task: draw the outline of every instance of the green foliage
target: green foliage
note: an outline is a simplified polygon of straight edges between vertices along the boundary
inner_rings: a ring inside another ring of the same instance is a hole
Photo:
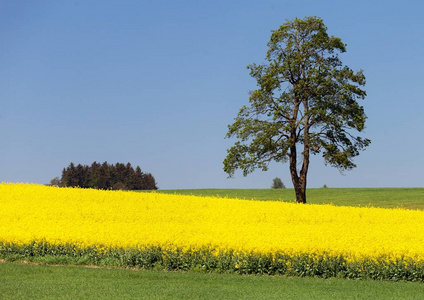
[[[364,279],[387,280],[400,281],[398,280],[424,282],[424,262],[417,262],[411,259],[400,259],[394,260],[388,257],[351,262],[340,256],[306,254],[290,255],[279,253],[266,254],[254,253],[239,253],[232,251],[221,251],[217,254],[208,248],[197,250],[188,250],[184,251],[181,249],[169,250],[154,246],[138,249],[132,249],[92,247],[80,249],[72,245],[54,245],[47,243],[32,243],[25,245],[17,245],[0,242],[0,258],[9,261],[20,261],[24,260],[34,262],[68,264],[86,264],[103,266],[134,267],[142,269],[155,270],[162,269],[172,271],[194,271],[246,274],[273,275],[281,275],[307,277]]]
[[[232,177],[236,169],[241,169],[244,176],[258,168],[266,171],[271,161],[290,163],[290,170],[298,202],[306,202],[305,193],[310,154],[321,154],[325,163],[343,170],[349,170],[356,166],[352,160],[362,150],[370,144],[370,140],[354,135],[354,131],[360,132],[364,129],[366,117],[363,107],[356,102],[365,98],[366,92],[359,87],[365,85],[365,77],[362,70],[355,72],[343,64],[338,55],[346,51],[346,46],[340,38],[328,35],[326,27],[321,19],[314,16],[288,21],[272,32],[266,56],[267,63],[263,65],[252,64],[248,66],[251,75],[257,82],[258,89],[250,93],[249,105],[241,108],[233,124],[228,126],[227,138],[234,137],[239,140],[230,148],[224,161],[224,171]],[[297,160],[301,150],[301,163]]]
[[[277,177],[273,179],[273,182],[271,188],[276,189],[284,189],[286,188],[284,184],[280,178]]]
[[[56,183],[55,185],[67,187],[76,187],[102,189],[125,190],[157,190],[156,182],[152,174],[142,172],[140,167],[138,166],[134,169],[130,163],[125,164],[119,163],[109,165],[107,162],[100,164],[94,161],[91,166],[83,165],[79,164],[75,167],[74,163],[71,162],[69,166],[62,171],[62,178],[57,182],[57,177],[51,181],[51,184]]]

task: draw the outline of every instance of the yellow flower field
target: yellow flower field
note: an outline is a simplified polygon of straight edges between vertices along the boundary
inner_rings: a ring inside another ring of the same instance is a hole
[[[424,211],[394,209],[339,207],[328,205],[303,205],[269,201],[258,201],[148,193],[48,187],[39,185],[1,183],[0,188],[0,242],[16,244],[27,244],[33,241],[45,241],[51,244],[73,244],[80,248],[92,246],[127,248],[141,248],[158,245],[166,248],[232,250],[241,253],[258,253],[311,254],[318,255],[324,253],[331,256],[343,256],[352,262],[383,257],[396,259],[402,257],[424,262]]]

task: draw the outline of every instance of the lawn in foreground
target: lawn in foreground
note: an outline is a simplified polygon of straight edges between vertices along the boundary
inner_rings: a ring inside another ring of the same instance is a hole
[[[307,189],[307,200],[309,204],[333,204],[339,206],[371,206],[385,208],[396,208],[419,209],[424,210],[424,188],[327,188],[325,189],[322,188],[318,189]],[[201,196],[214,196],[243,199],[268,200],[274,200],[288,202],[294,202],[295,198],[295,194],[293,189],[183,189],[179,190],[157,190],[161,193],[190,195]]]
[[[122,269],[96,269],[81,267],[29,265],[13,263],[0,263],[0,294],[2,299],[142,299],[421,299],[424,294],[424,283],[372,281],[364,280],[359,281],[338,279],[295,278],[260,276],[250,276],[232,275],[151,271],[146,271]]]

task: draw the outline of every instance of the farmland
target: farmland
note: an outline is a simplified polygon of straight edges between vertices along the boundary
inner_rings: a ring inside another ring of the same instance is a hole
[[[144,193],[49,187],[27,184],[0,184],[1,195],[0,256],[5,260],[63,261],[78,264],[91,264],[109,266],[134,267],[146,269],[186,270],[227,273],[351,278],[423,281],[424,271],[424,212],[419,210],[387,209],[372,207],[353,207],[329,205],[301,205],[276,201],[261,201],[155,193]]]
[[[317,299],[334,298],[357,299],[361,294],[365,299],[379,294],[383,298],[417,298],[422,292],[422,283],[392,283],[368,280],[373,279],[423,281],[424,212],[416,209],[422,209],[423,189],[309,189],[310,202],[323,204],[298,205],[291,202],[293,190],[174,190],[146,193],[50,187],[26,184],[1,184],[0,258],[6,261],[24,261],[46,264],[94,265],[111,268],[134,268],[139,271],[50,267],[1,263],[3,286],[2,294],[17,298],[46,298],[45,290],[50,290],[58,300],[63,295],[81,292],[82,283],[95,276],[102,278],[100,286],[84,287],[87,295],[99,295],[111,289],[101,284],[115,287],[117,293],[144,291],[146,298],[176,298],[180,295],[202,295],[202,299],[221,297],[227,292],[237,298],[260,291],[264,298],[276,298],[279,293],[286,293],[287,299],[312,296]],[[243,277],[235,274],[273,274],[277,276]],[[13,288],[14,278],[27,278],[16,282],[20,288]],[[361,282],[335,278],[363,279]],[[99,298],[110,298],[112,294],[107,293]],[[164,281],[172,283],[166,287],[162,286]],[[304,278],[311,276],[331,279]],[[43,282],[53,282],[48,288]],[[402,207],[410,209],[381,209]],[[186,273],[164,271],[190,271]],[[278,275],[293,276],[287,279]],[[269,288],[277,283],[279,287]]]

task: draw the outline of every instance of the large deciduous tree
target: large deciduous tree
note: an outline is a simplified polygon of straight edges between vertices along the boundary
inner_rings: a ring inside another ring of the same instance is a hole
[[[249,65],[250,75],[257,80],[258,89],[250,93],[249,105],[241,108],[233,124],[229,125],[227,137],[235,137],[239,140],[230,148],[224,161],[224,171],[232,177],[236,169],[242,169],[244,177],[258,167],[266,172],[270,161],[288,162],[297,202],[306,204],[306,195],[307,177],[311,154],[322,154],[325,163],[343,170],[348,170],[356,167],[352,159],[371,143],[369,139],[359,137],[354,133],[363,131],[366,118],[363,107],[359,105],[357,101],[365,98],[366,92],[359,87],[366,85],[362,70],[355,72],[343,64],[338,54],[346,51],[346,46],[339,37],[329,36],[322,19],[314,17],[288,21],[272,32],[266,56],[267,63],[259,65],[255,64]]]

